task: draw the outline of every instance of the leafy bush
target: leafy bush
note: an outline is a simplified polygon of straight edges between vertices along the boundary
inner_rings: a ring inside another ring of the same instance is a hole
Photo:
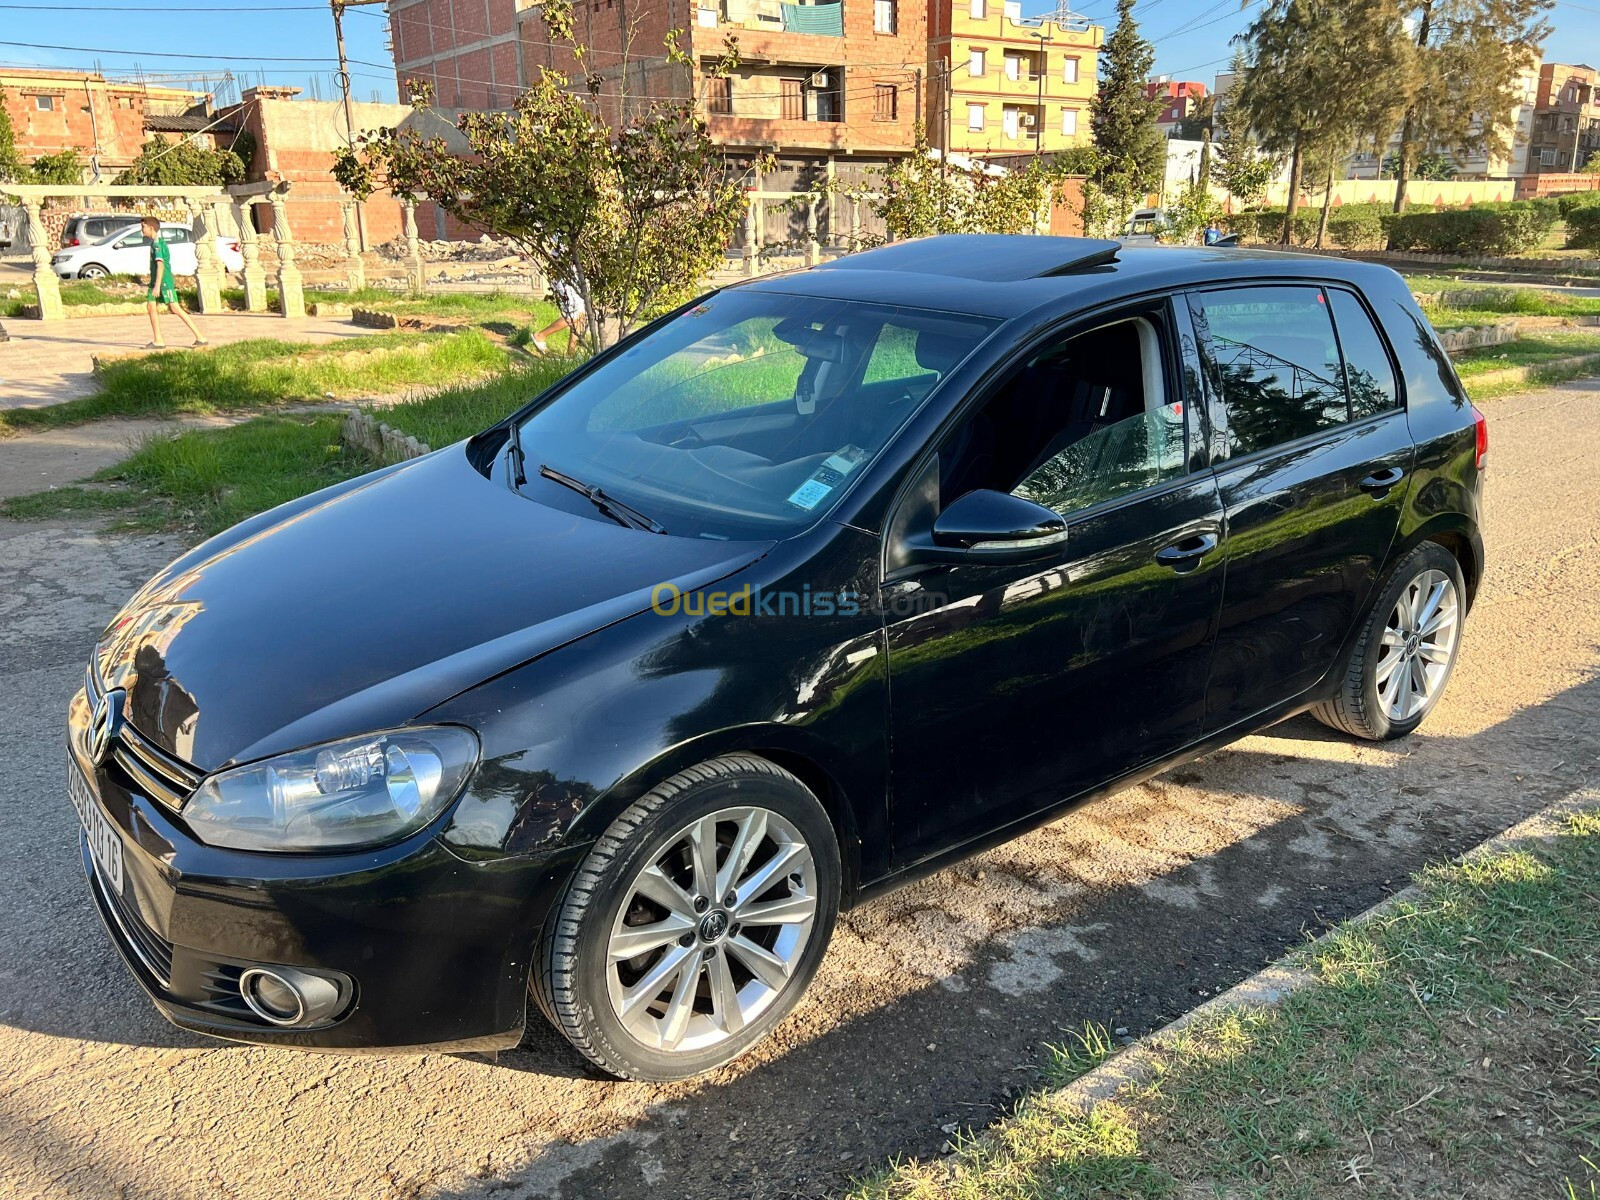
[[[1378,248],[1383,245],[1385,232],[1381,214],[1374,212],[1350,212],[1342,210],[1336,215],[1331,215],[1328,226],[1328,235],[1334,244],[1342,249],[1353,250]]]
[[[1568,219],[1575,210],[1600,205],[1600,189],[1579,192],[1567,193],[1552,197],[1558,207],[1561,216]]]
[[[1573,209],[1568,214],[1566,220],[1566,238],[1565,245],[1569,248],[1587,250],[1600,253],[1600,204],[1592,204]]]
[[[1546,200],[1479,204],[1468,208],[1412,211],[1401,214],[1388,223],[1390,249],[1474,256],[1502,256],[1520,253],[1536,248],[1548,237],[1560,215],[1558,206]]]

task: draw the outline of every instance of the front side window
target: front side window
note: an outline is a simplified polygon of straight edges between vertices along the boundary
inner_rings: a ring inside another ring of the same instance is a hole
[[[723,538],[776,536],[803,527],[826,513],[942,380],[993,330],[997,321],[899,307],[737,290],[710,297],[571,384],[522,423],[528,494],[558,486],[539,478],[540,465],[600,487],[677,534]]]
[[[992,398],[941,447],[941,502],[945,505],[976,489],[1006,490],[1066,515],[1188,474],[1185,406],[1170,394],[1164,365],[1167,322],[1162,309],[1129,316],[1050,344],[1031,356],[1002,383]]]
[[[1398,387],[1394,367],[1380,334],[1367,311],[1353,293],[1335,288],[1328,291],[1344,365],[1351,419],[1358,420],[1395,408],[1399,403]]]
[[[1260,286],[1195,293],[1191,298],[1195,321],[1203,340],[1209,343],[1212,383],[1227,412],[1230,446],[1234,455],[1243,455],[1277,446],[1347,422],[1348,410],[1339,355],[1326,293],[1315,286]]]

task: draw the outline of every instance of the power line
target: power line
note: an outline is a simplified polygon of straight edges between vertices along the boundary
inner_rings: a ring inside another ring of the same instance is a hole
[[[15,4],[5,3],[0,5],[0,10],[33,11],[159,13],[200,13],[225,15],[234,13],[301,11],[325,12],[326,8],[321,5],[255,5],[234,7],[208,6],[145,6],[123,5],[55,4]]]
[[[78,53],[103,54],[147,58],[179,58],[189,60],[247,62],[295,63],[328,63],[337,61],[331,57],[214,55],[144,50],[131,50],[51,44],[43,44],[0,40],[0,46],[39,50],[64,51]],[[380,69],[386,69],[386,65],[355,59],[349,61]]]

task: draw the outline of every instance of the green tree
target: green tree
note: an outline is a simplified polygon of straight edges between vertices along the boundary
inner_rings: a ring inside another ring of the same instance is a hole
[[[0,87],[0,182],[16,182],[23,168],[16,150],[14,127],[7,107],[5,90]]]
[[[552,40],[572,47],[585,76],[575,91],[566,76],[546,69],[507,112],[466,113],[457,121],[467,152],[452,153],[442,137],[425,137],[413,127],[383,129],[361,135],[335,157],[334,175],[347,190],[364,198],[380,187],[406,199],[426,196],[463,223],[509,239],[554,282],[573,289],[589,315],[580,339],[589,350],[599,350],[643,324],[668,304],[691,295],[722,258],[748,205],[742,177],[712,142],[695,101],[645,101],[627,95],[627,62],[611,79],[587,67],[587,52],[574,39],[571,0],[548,0],[540,7]],[[668,59],[686,70],[691,65],[668,34]],[[723,74],[738,62],[732,50],[713,70]],[[427,109],[429,96],[421,89],[413,99],[420,112]]]
[[[1336,167],[1372,129],[1387,128],[1398,107],[1394,85],[1403,72],[1403,40],[1400,15],[1390,0],[1270,0],[1245,33],[1248,66],[1230,101],[1269,152],[1288,155],[1290,165],[1289,192],[1282,241],[1288,244],[1309,158],[1318,160],[1313,174],[1328,197]]]
[[[1213,120],[1216,132],[1212,144],[1210,179],[1249,208],[1261,204],[1268,187],[1281,165],[1281,159],[1266,155],[1259,147],[1251,129],[1248,109],[1237,103],[1237,91],[1214,105]],[[1236,48],[1232,62],[1233,87],[1237,90],[1242,84],[1248,69],[1243,51]]]
[[[1091,128],[1099,162],[1093,180],[1103,197],[1111,204],[1118,228],[1148,193],[1158,190],[1165,173],[1166,142],[1155,123],[1163,105],[1160,99],[1146,95],[1146,86],[1154,61],[1154,48],[1142,35],[1134,15],[1135,0],[1117,0],[1118,23],[1100,54],[1100,86],[1091,108]]]
[[[199,145],[187,137],[171,141],[157,133],[144,144],[139,155],[129,168],[116,177],[115,183],[121,185],[220,186],[242,182],[248,174],[247,162],[236,152]]]
[[[83,183],[83,162],[77,149],[66,149],[56,153],[37,157],[32,165],[25,168],[17,181],[38,184],[78,185]]]
[[[1395,171],[1394,212],[1406,211],[1406,187],[1424,150],[1439,149],[1464,157],[1471,154],[1504,154],[1507,136],[1504,115],[1514,102],[1517,71],[1539,60],[1539,49],[1551,30],[1545,18],[1554,0],[1401,0],[1400,8],[1412,34],[1402,43],[1406,52],[1399,90],[1405,101],[1400,118],[1400,146]]]
[[[1420,154],[1413,164],[1410,175],[1411,179],[1442,181],[1454,179],[1459,172],[1458,166],[1452,157],[1431,149]],[[1389,154],[1383,159],[1380,170],[1380,178],[1395,178],[1399,172],[1400,159],[1398,154]]]
[[[1060,181],[1085,159],[1077,154],[1069,162],[1033,160],[1024,168],[1010,171],[969,161],[943,162],[931,153],[920,121],[916,129],[913,152],[875,173],[871,184],[863,188],[836,187],[828,190],[859,202],[883,222],[888,236],[897,240],[951,233],[1030,233],[1059,196]],[[851,250],[869,248],[886,240],[881,236],[861,237]]]

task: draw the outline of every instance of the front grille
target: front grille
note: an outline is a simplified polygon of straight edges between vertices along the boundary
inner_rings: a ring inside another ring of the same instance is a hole
[[[122,949],[138,961],[163,989],[170,990],[173,958],[173,946],[148,927],[124,898],[108,885],[101,875],[97,865],[90,869],[91,888],[108,926]]]
[[[200,778],[198,773],[157,746],[124,720],[120,723],[116,740],[108,756],[139,792],[174,811],[178,810],[198,785]],[[105,691],[92,664],[87,672],[86,691],[91,710]]]

